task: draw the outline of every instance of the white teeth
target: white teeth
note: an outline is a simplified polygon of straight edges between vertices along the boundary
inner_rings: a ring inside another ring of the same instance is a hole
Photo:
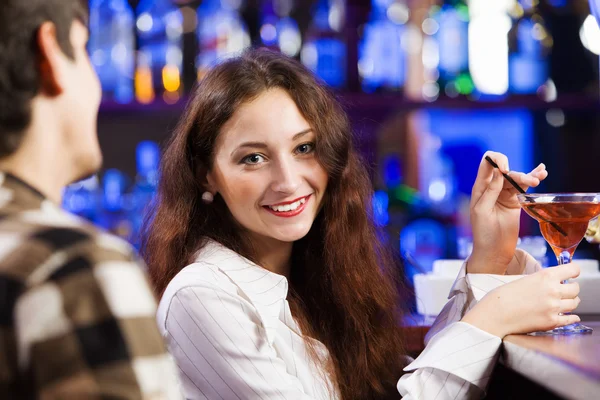
[[[277,206],[269,206],[269,208],[277,212],[287,212],[295,210],[301,205],[305,203],[306,202],[306,198],[305,198],[300,199],[300,200],[290,204]]]

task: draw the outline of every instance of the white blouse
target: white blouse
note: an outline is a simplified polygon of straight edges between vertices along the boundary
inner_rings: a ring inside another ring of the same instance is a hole
[[[181,270],[169,284],[160,302],[157,317],[160,330],[179,368],[183,393],[187,399],[247,399],[322,400],[339,398],[337,391],[325,372],[322,364],[318,365],[308,356],[303,337],[291,314],[287,299],[288,283],[285,277],[268,271],[216,242],[210,242],[198,254],[195,262]],[[397,387],[404,399],[457,399],[482,397],[495,364],[501,339],[459,320],[488,291],[508,281],[523,276],[466,275],[464,265],[450,293],[450,300],[436,320],[426,339],[427,347],[418,358],[405,368],[406,374],[400,378]],[[539,266],[532,257],[518,250],[512,269],[519,273],[533,273]],[[312,338],[321,360],[327,360],[328,352],[324,345]]]

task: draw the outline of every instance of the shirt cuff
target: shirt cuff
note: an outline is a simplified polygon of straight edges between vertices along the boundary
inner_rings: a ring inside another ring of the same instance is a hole
[[[532,274],[542,269],[541,265],[528,253],[521,249],[516,249],[513,259],[507,269],[506,275],[484,274],[468,274],[466,271],[468,260],[464,262],[451,289],[448,297],[449,299],[460,294],[468,294],[471,289],[474,298],[478,301],[486,294],[490,291],[506,283],[511,282],[526,275]]]
[[[427,346],[418,358],[406,367],[404,371],[408,372],[423,368],[433,368],[447,372],[473,384],[481,390],[485,391],[495,365],[502,340],[498,337],[464,322],[456,322],[449,325],[432,337]]]

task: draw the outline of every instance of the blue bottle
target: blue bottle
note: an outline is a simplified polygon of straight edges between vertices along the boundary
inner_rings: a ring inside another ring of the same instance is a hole
[[[122,172],[116,169],[109,169],[104,173],[103,180],[103,209],[112,212],[117,212],[122,210],[124,205],[123,202],[123,194],[125,190],[126,178]]]
[[[196,63],[199,80],[203,77],[209,69],[219,62],[236,55],[240,53],[251,44],[248,30],[238,11],[243,4],[242,0],[233,5],[231,1],[215,0],[204,0],[198,10],[198,25],[197,32],[200,51],[197,58]]]
[[[124,239],[129,239],[131,235],[131,223],[128,219],[126,211],[126,203],[124,195],[128,180],[124,173],[116,169],[109,169],[104,173],[103,180],[102,207],[101,211],[96,222],[99,226],[112,233]]]
[[[274,0],[263,0],[261,10],[261,15],[260,38],[262,46],[274,50],[279,51],[277,26],[280,19],[279,15],[276,13],[274,5]]]
[[[136,94],[139,101],[144,102],[152,101],[155,95],[161,95],[166,102],[171,103],[175,102],[179,99],[181,91],[181,75],[183,59],[182,43],[183,27],[183,17],[180,11],[170,0],[141,0],[136,10],[137,14],[136,25],[139,39],[138,68],[136,75]]]
[[[157,190],[158,176],[160,156],[159,146],[154,142],[150,141],[144,141],[139,143],[136,149],[136,159],[137,171],[136,180],[131,195],[131,208],[130,219],[132,232],[130,240],[133,245],[138,247],[140,243],[140,236],[143,220],[148,212]]]
[[[289,16],[285,16],[279,20],[276,27],[277,35],[277,43],[280,51],[288,56],[293,57],[297,56],[300,52],[302,45],[302,36],[297,22]]]
[[[135,58],[135,42],[134,13],[126,0],[90,0],[90,28],[89,51],[92,63],[101,81],[104,99],[123,103],[127,103],[133,100],[133,83]]]
[[[290,15],[294,7],[294,0],[283,1],[279,0],[264,0],[262,4],[262,10],[260,34],[262,46],[281,52],[293,58],[298,55],[302,46],[302,36],[298,24]]]
[[[336,25],[331,23],[336,19],[331,16],[344,14],[345,3],[341,0],[318,0],[314,13],[314,17],[310,28],[307,35],[307,40],[303,47],[301,57],[302,62],[327,84],[334,88],[343,88],[346,83],[346,59],[347,55],[346,44],[343,39],[341,23]]]
[[[372,6],[369,21],[365,26],[363,39],[359,45],[359,73],[362,78],[362,90],[369,93],[379,90],[397,91],[403,87],[406,76],[406,53],[403,48],[405,36],[405,25],[408,20],[408,7],[402,2],[391,0],[372,0]]]
[[[93,223],[97,223],[98,219],[99,211],[101,207],[98,176],[94,175],[90,177],[74,183],[66,187],[63,194],[63,199],[62,208],[71,213],[86,219]]]
[[[439,75],[438,84],[441,89],[447,93],[469,95],[475,90],[469,67],[468,39],[469,25],[469,12],[468,7],[464,0],[445,0],[441,8],[435,8],[431,16],[436,21],[438,28],[434,35],[439,51],[439,62],[438,69]]]
[[[547,29],[543,18],[531,1],[520,0],[520,16],[513,21],[513,25],[508,35],[509,39],[509,92],[516,94],[534,94],[549,78],[549,64],[548,59],[552,45],[552,39]]]
[[[389,222],[389,194],[385,191],[379,190],[375,191],[372,197],[373,219],[374,223],[378,226],[386,226]]]

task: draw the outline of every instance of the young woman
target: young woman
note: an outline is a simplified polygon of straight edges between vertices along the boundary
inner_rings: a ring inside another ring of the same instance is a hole
[[[216,66],[199,84],[164,154],[157,203],[144,240],[144,253],[157,293],[162,296],[157,320],[169,347],[178,364],[186,398],[219,399],[356,399],[405,398],[458,398],[482,395],[503,335],[549,328],[574,321],[578,317],[558,314],[576,308],[577,286],[560,284],[561,280],[578,274],[574,264],[541,272],[499,287],[477,302],[468,288],[469,278],[463,269],[454,288],[454,296],[433,328],[434,335],[422,355],[407,367],[400,331],[399,303],[391,258],[379,241],[368,211],[372,188],[363,164],[353,146],[349,121],[334,97],[300,63],[273,52],[255,50]],[[520,209],[513,190],[505,186],[502,176],[483,162],[473,190],[472,220],[475,237],[469,272],[498,274],[532,272],[538,268],[528,255],[515,251]],[[547,174],[542,164],[529,174],[512,173],[512,177],[523,186],[536,186]],[[489,153],[506,172],[509,163],[502,154]]]

